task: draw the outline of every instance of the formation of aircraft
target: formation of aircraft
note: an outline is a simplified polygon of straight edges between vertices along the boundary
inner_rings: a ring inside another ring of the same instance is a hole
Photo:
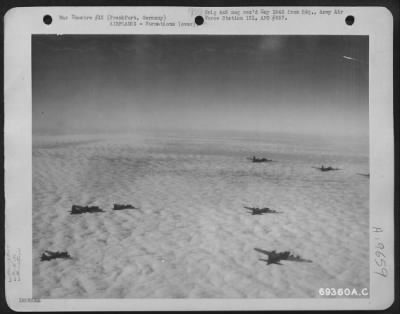
[[[261,163],[272,162],[276,162],[276,161],[271,159],[265,158],[258,158],[255,156],[251,157],[248,157],[247,159],[254,163]],[[326,166],[322,165],[319,167],[311,167],[318,170],[322,172],[334,171],[338,171],[343,169],[333,167],[331,166]],[[364,176],[369,178],[370,176],[370,174],[356,173],[359,175]]]
[[[248,157],[247,159],[254,163],[261,163],[272,162],[276,162],[276,161],[271,159],[265,158],[258,158],[255,156],[251,157]],[[331,166],[326,166],[322,165],[319,167],[311,167],[318,170],[322,172],[334,171],[338,171],[343,169],[333,167]],[[370,176],[370,174],[356,173],[359,175],[364,176],[369,178]]]
[[[99,212],[103,212],[105,211],[97,206],[85,206],[73,205],[71,210],[70,213],[73,214],[93,213]],[[140,209],[129,204],[114,204],[113,206],[113,210],[135,209]]]

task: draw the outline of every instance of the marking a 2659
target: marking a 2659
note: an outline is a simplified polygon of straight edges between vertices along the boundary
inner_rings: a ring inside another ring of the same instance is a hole
[[[372,231],[376,236],[374,238],[375,242],[374,249],[374,254],[375,258],[374,259],[375,265],[379,271],[375,271],[373,272],[383,277],[387,277],[388,275],[388,270],[386,266],[386,260],[385,247],[379,236],[383,231],[383,229],[378,227],[374,227],[373,226]]]

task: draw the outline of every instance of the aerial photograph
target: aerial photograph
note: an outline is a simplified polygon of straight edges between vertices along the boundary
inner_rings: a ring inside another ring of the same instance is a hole
[[[33,298],[46,299],[144,298],[177,299],[218,299],[321,298],[319,288],[369,288],[369,89],[369,36],[317,35],[32,35],[32,279]]]

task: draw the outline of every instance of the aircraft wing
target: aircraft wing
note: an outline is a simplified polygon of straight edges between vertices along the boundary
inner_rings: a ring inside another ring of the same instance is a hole
[[[271,253],[271,252],[257,248],[254,248],[255,251],[268,255]]]

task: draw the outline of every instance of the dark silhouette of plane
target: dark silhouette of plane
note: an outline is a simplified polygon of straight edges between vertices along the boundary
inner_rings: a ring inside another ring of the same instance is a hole
[[[243,207],[250,211],[252,215],[260,215],[268,213],[281,213],[274,210],[272,210],[268,208],[263,208],[249,207],[245,206]]]
[[[71,257],[68,252],[58,252],[60,251],[54,252],[46,250],[41,256],[41,261],[46,261],[58,258],[71,259]]]
[[[281,262],[283,260],[299,262],[313,262],[310,260],[304,259],[297,255],[293,255],[290,251],[278,252],[277,253],[274,249],[273,251],[268,251],[257,248],[253,249],[260,253],[264,254],[268,256],[268,259],[258,259],[267,263],[267,265],[273,264],[282,265]]]
[[[113,206],[113,210],[117,210],[132,209],[139,209],[129,204],[114,204]]]
[[[253,158],[247,158],[254,163],[262,163],[269,162],[273,162],[275,161],[267,158],[258,158],[255,156],[251,157]]]
[[[71,210],[71,214],[77,214],[90,213],[101,212],[105,212],[97,206],[85,206],[73,205]]]
[[[330,171],[335,171],[342,170],[338,168],[334,168],[330,166],[326,167],[322,165],[321,167],[311,167],[317,169],[323,172]]]

